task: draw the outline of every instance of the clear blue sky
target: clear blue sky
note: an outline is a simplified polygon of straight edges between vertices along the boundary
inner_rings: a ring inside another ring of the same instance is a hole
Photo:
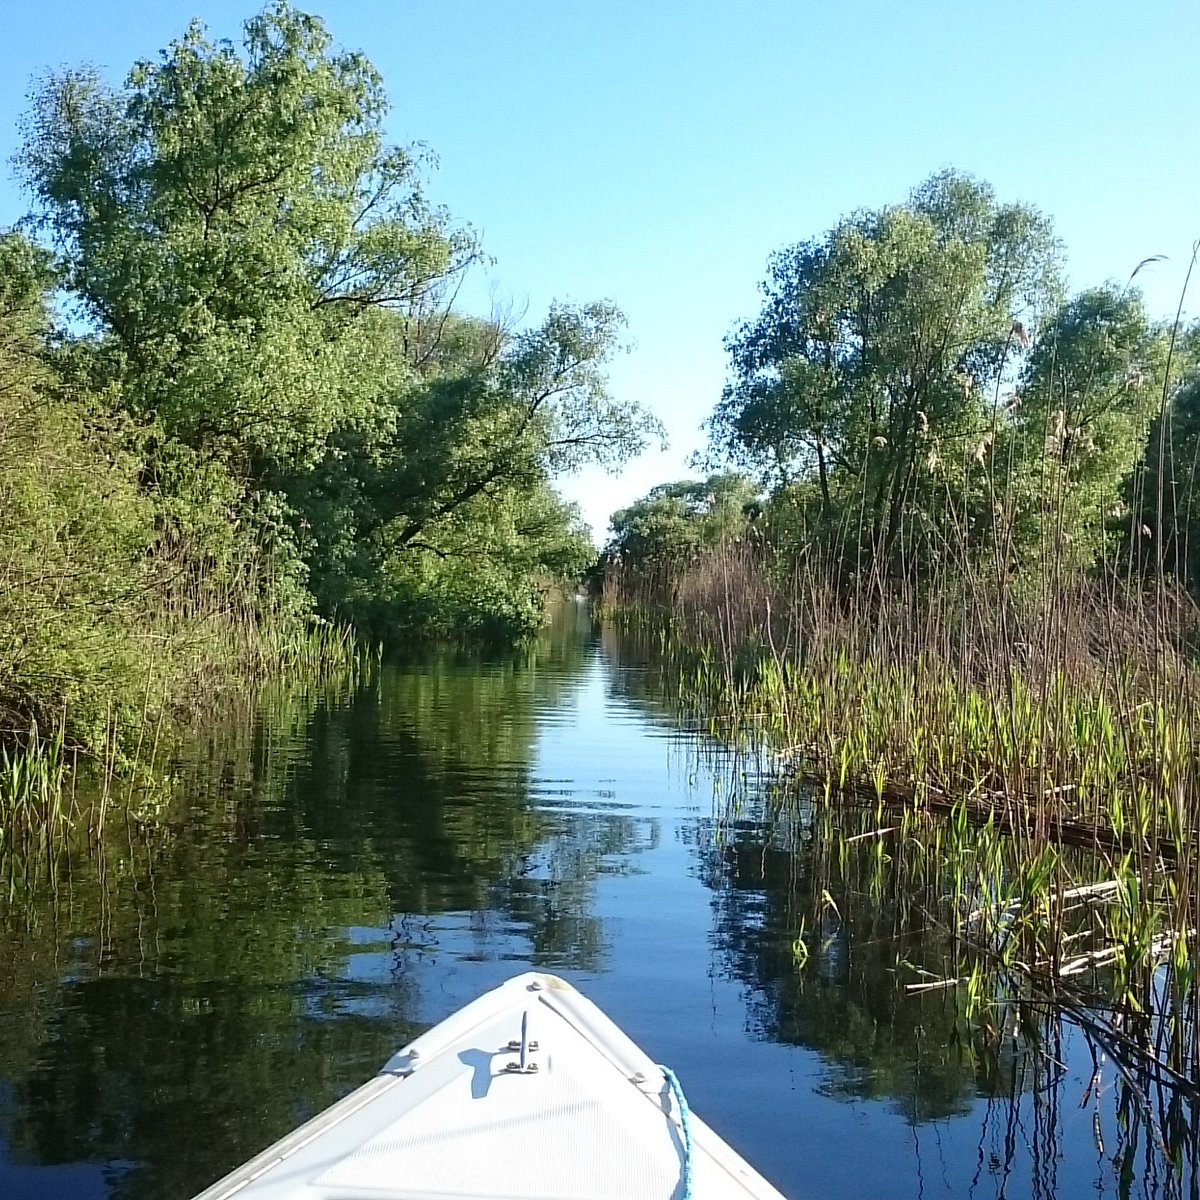
[[[757,308],[756,288],[771,249],[821,232],[854,208],[892,203],[936,169],[952,165],[988,179],[1002,199],[1032,202],[1053,216],[1068,248],[1072,285],[1080,287],[1127,275],[1147,255],[1169,255],[1141,278],[1153,313],[1173,313],[1192,243],[1200,234],[1200,68],[1200,0],[824,0],[313,0],[338,42],[364,51],[383,73],[394,105],[389,128],[396,141],[424,140],[441,158],[431,194],[480,231],[496,265],[470,288],[469,306],[487,311],[491,287],[538,319],[552,299],[612,298],[628,314],[633,350],[611,372],[615,390],[649,404],[669,428],[672,449],[637,461],[615,479],[590,475],[566,485],[602,537],[609,512],[665,479],[680,477],[725,379],[722,337]],[[118,81],[136,58],[150,56],[199,16],[216,36],[236,37],[255,0],[8,0],[0,49],[0,150],[10,156],[30,79],[48,66],[91,61]],[[18,218],[25,205],[9,173],[0,184],[0,225]],[[1200,284],[1189,308],[1200,313]]]

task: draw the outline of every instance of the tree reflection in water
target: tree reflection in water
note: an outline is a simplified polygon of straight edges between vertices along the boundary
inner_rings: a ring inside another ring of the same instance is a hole
[[[368,1077],[437,1010],[421,993],[422,963],[433,954],[509,958],[557,969],[596,969],[606,952],[607,938],[592,895],[597,880],[659,837],[655,821],[577,805],[534,803],[533,764],[537,735],[575,686],[586,661],[586,641],[569,628],[524,652],[494,660],[442,655],[403,669],[386,666],[351,689],[285,690],[265,699],[255,722],[237,723],[188,748],[178,800],[160,827],[111,836],[98,856],[82,844],[55,848],[56,879],[30,859],[7,859],[12,886],[0,914],[0,1138],[14,1164],[96,1164],[96,1193],[135,1200],[187,1196]],[[78,1183],[39,1175],[39,1194],[72,1195]]]
[[[684,727],[648,645],[607,631],[599,643],[587,615],[574,608],[535,648],[497,659],[444,655],[381,668],[343,689],[284,691],[183,755],[181,795],[156,828],[121,831],[96,855],[85,846],[55,847],[53,874],[41,850],[2,860],[10,881],[0,902],[0,1196],[161,1200],[184,1198],[371,1074],[396,1046],[485,987],[531,964],[582,976],[651,1038],[666,1030],[664,1058],[687,1064],[689,1083],[748,1157],[776,1171],[795,1194],[861,1195],[860,1176],[923,1197],[1193,1196],[1196,1118],[1190,1105],[1102,1064],[1096,1083],[1086,1040],[1064,1020],[993,978],[987,1004],[969,1012],[964,988],[910,989],[972,968],[936,917],[946,889],[938,847],[869,837],[873,817],[814,804],[801,792],[775,789],[770,763]],[[808,1119],[826,1121],[808,1145],[831,1163],[807,1164],[786,1139]],[[870,1163],[881,1137],[905,1162]],[[803,1189],[817,1165],[838,1189]]]

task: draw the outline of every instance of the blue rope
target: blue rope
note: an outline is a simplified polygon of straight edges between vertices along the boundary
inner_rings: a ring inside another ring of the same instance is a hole
[[[693,1154],[693,1143],[690,1119],[690,1109],[677,1076],[670,1068],[659,1064],[658,1068],[662,1073],[667,1084],[680,1122],[683,1144],[682,1179],[682,1193],[679,1200],[692,1200]]]

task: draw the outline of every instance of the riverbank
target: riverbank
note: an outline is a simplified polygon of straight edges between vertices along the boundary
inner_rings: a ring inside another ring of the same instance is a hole
[[[1200,1051],[1191,1017],[1197,1006],[1197,930],[1200,926],[1200,821],[1194,801],[1200,731],[1200,679],[1189,654],[1196,626],[1191,599],[1167,589],[1154,593],[1083,578],[1054,592],[1000,593],[949,577],[860,596],[838,595],[800,565],[782,571],[759,546],[725,544],[677,575],[666,604],[642,593],[632,611],[674,666],[672,686],[695,722],[722,738],[759,747],[776,761],[779,811],[814,804],[829,824],[829,852],[834,861],[874,863],[873,893],[892,895],[916,923],[943,931],[949,948],[944,962],[911,987],[962,991],[981,1027],[1001,1028],[998,1008],[1021,1004],[1072,1012],[1093,1027],[1099,1048],[1126,1065],[1141,1094],[1158,1087],[1185,1096],[1200,1093]],[[818,903],[795,947],[799,963],[808,958],[827,914]],[[633,580],[609,579],[610,612],[634,598]]]
[[[116,652],[133,655],[128,673],[114,680],[102,659],[93,670],[60,679],[57,692],[30,706],[19,675],[5,680],[9,690],[0,700],[11,721],[0,747],[0,853],[36,843],[56,844],[84,831],[89,842],[102,839],[109,812],[119,798],[126,817],[149,819],[166,803],[179,779],[173,763],[181,744],[209,726],[252,708],[264,687],[281,684],[313,686],[336,678],[349,679],[373,652],[358,642],[349,627],[295,622],[246,630],[218,621],[171,635],[151,629],[145,639],[153,650],[139,659],[137,646],[123,646]]]

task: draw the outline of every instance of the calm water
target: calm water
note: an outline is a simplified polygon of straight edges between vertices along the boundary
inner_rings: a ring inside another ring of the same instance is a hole
[[[792,956],[800,912],[810,911],[824,851],[806,836],[800,809],[784,824],[764,820],[766,775],[703,739],[680,732],[645,658],[572,606],[533,652],[491,663],[450,656],[382,671],[355,690],[269,699],[256,719],[194,748],[186,760],[187,792],[153,833],[114,836],[100,862],[82,852],[58,859],[53,887],[42,864],[8,863],[8,897],[0,896],[0,1198],[184,1199],[373,1073],[397,1046],[506,977],[533,966],[564,974],[589,994],[655,1058],[676,1068],[694,1108],[789,1197],[1080,1197],[1190,1193],[1193,1176],[1169,1177],[1137,1122],[1124,1122],[1112,1078],[1088,1094],[1093,1063],[1081,1041],[1068,1035],[1038,1070],[1016,1048],[985,1065],[965,1038],[956,994],[908,995],[898,968],[921,958],[923,933],[897,927],[888,895],[841,897],[802,971]]]

